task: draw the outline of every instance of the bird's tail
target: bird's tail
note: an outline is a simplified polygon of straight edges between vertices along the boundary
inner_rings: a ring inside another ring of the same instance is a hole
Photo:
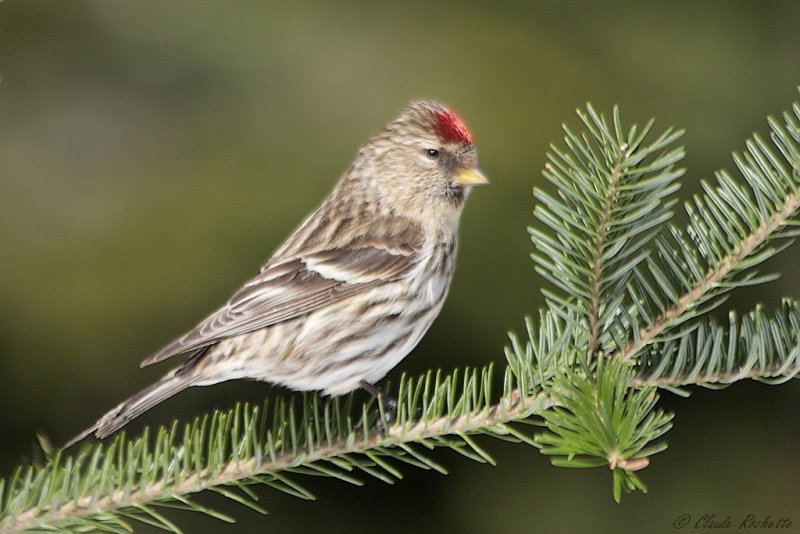
[[[180,371],[171,373],[120,404],[100,418],[96,423],[83,431],[65,444],[65,449],[80,441],[93,433],[97,438],[102,439],[112,434],[146,411],[165,400],[193,385],[200,378],[192,373],[181,373]]]

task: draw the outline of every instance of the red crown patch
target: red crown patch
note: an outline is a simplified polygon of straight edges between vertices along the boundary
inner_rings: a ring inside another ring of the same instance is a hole
[[[465,124],[456,114],[449,110],[445,110],[437,113],[434,129],[442,142],[457,142],[465,144],[473,144],[473,139],[471,133]]]

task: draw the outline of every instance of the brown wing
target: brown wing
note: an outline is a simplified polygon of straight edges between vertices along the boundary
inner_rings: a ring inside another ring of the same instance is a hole
[[[226,305],[204,320],[195,328],[158,351],[141,363],[146,366],[179,354],[205,347],[226,338],[246,333],[298,317],[363,291],[394,280],[409,272],[418,261],[418,247],[401,242],[388,249],[383,247],[370,246],[324,250],[265,265],[261,272],[233,295]]]

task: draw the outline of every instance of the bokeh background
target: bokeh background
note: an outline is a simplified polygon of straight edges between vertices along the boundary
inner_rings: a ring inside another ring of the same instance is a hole
[[[461,252],[455,282],[443,313],[419,348],[392,374],[502,361],[508,330],[521,330],[523,317],[539,309],[541,279],[533,272],[526,226],[533,223],[531,187],[540,183],[548,143],[560,140],[560,123],[576,124],[573,109],[589,101],[605,112],[618,102],[628,123],[657,118],[657,126],[687,128],[685,198],[718,168],[733,166],[730,156],[753,131],[765,131],[765,119],[800,99],[800,3],[791,1],[601,2],[398,2],[297,0],[290,2],[6,0],[0,6],[0,475],[5,476],[30,451],[38,431],[60,444],[107,409],[165,372],[164,366],[139,370],[140,360],[206,315],[247,278],[330,188],[359,145],[412,98],[443,99],[465,117],[475,135],[483,167],[495,184],[472,195],[463,219]],[[688,400],[665,394],[662,405],[678,413],[667,450],[642,474],[652,490],[613,504],[609,472],[556,469],[532,448],[486,441],[499,466],[476,465],[446,452],[435,457],[452,471],[448,476],[405,468],[405,479],[390,487],[372,479],[364,489],[326,480],[305,480],[318,499],[308,503],[268,490],[260,491],[267,518],[238,506],[235,527],[192,514],[171,516],[189,532],[607,532],[670,532],[679,514],[789,517],[800,530],[799,385],[795,382],[777,388],[749,382],[718,392],[699,390]],[[132,428],[187,417],[242,400],[289,393],[261,384],[238,382],[187,391],[148,414]],[[768,266],[785,274],[777,283],[738,294],[729,306],[745,311],[759,301],[775,305],[782,296],[798,296],[800,250],[795,246]]]

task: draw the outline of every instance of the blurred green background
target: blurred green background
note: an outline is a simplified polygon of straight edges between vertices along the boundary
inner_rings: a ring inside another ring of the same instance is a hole
[[[626,123],[657,117],[657,126],[687,128],[684,197],[717,168],[732,167],[730,151],[740,149],[750,132],[766,130],[765,116],[789,108],[800,81],[800,2],[708,2],[349,2],[73,1],[13,0],[0,3],[0,473],[4,476],[30,451],[37,431],[61,444],[107,409],[161,375],[169,365],[139,370],[140,360],[202,318],[256,270],[295,225],[323,198],[360,144],[411,99],[426,97],[444,100],[466,119],[476,138],[482,165],[494,184],[473,194],[463,218],[461,251],[455,282],[443,313],[419,348],[391,374],[502,361],[506,334],[541,305],[540,280],[533,272],[526,226],[533,223],[531,187],[539,182],[548,143],[561,140],[560,123],[577,124],[572,110],[590,100],[602,111],[620,103]],[[687,400],[665,394],[662,405],[678,412],[668,451],[657,456],[643,476],[652,490],[613,504],[609,472],[555,469],[532,448],[485,441],[500,464],[495,468],[471,463],[450,452],[435,457],[452,471],[448,477],[404,467],[405,478],[393,487],[371,479],[365,489],[325,480],[305,480],[319,500],[310,503],[262,489],[268,518],[238,507],[236,526],[185,514],[173,516],[189,532],[488,532],[670,532],[678,514],[789,516],[800,530],[799,385],[795,382],[776,388],[748,382],[720,392],[700,390]],[[264,384],[237,382],[187,391],[151,412],[131,428],[187,417],[241,400],[288,393]],[[800,259],[797,245],[768,266],[785,274],[777,283],[738,294],[729,306],[746,311],[758,301],[776,305],[781,296],[800,296],[794,267]]]

